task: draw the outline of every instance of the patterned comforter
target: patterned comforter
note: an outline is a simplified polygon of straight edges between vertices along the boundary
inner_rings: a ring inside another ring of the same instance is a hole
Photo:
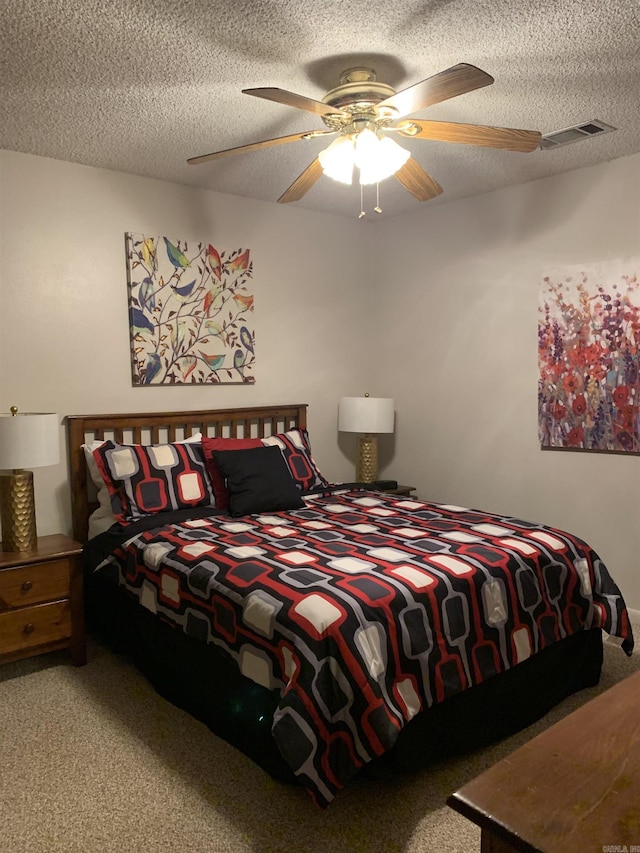
[[[98,567],[114,576],[150,611],[158,613],[191,635],[224,648],[247,677],[281,693],[271,732],[284,758],[316,801],[324,807],[362,766],[391,747],[403,726],[421,710],[510,668],[566,636],[596,626],[621,639],[623,648],[630,655],[634,641],[625,604],[601,559],[587,544],[570,534],[533,523],[449,505],[437,505],[370,491],[345,490],[305,499],[304,509],[234,519],[226,515],[193,515],[177,523],[158,517],[151,529],[124,528],[123,541]]]

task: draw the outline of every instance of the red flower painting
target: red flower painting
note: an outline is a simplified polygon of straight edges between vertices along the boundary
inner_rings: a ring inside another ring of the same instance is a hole
[[[538,397],[539,435],[541,446],[620,452],[640,453],[640,257],[626,260],[555,270],[543,279],[540,295],[538,332],[539,377]]]

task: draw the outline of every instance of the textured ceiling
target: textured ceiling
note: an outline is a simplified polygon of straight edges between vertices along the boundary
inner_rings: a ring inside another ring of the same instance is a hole
[[[186,158],[273,137],[325,127],[317,115],[240,93],[243,88],[275,86],[318,100],[337,84],[342,70],[359,64],[375,68],[378,79],[399,90],[463,61],[477,66],[495,77],[495,84],[424,109],[413,117],[539,130],[544,134],[597,118],[619,130],[558,149],[525,154],[422,140],[397,139],[443,187],[443,196],[420,204],[393,177],[379,186],[384,217],[618,158],[640,151],[640,0],[397,0],[393,3],[279,0],[2,0],[0,27],[0,147],[274,202],[327,143],[327,138],[302,141],[195,166],[187,165]],[[359,186],[345,187],[323,176],[296,206],[352,217],[360,210]],[[364,209],[371,211],[375,203],[375,188],[367,189]]]

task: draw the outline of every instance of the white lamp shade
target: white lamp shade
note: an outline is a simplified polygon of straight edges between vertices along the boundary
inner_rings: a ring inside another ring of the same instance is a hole
[[[339,404],[339,412],[338,427],[339,431],[361,433],[394,433],[394,400],[390,398],[356,397],[341,397]]]
[[[17,413],[16,415],[8,414],[0,415],[0,470],[29,468],[56,465],[59,461],[59,431],[57,414],[47,413]]]

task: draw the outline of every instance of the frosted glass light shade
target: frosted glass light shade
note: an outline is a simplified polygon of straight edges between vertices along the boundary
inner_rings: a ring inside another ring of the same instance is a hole
[[[335,180],[347,184],[351,184],[352,180],[355,157],[354,144],[353,137],[342,135],[336,139],[325,149],[319,153],[318,159],[325,174]]]
[[[376,433],[394,433],[394,400],[389,398],[355,397],[341,397],[339,403],[339,412],[338,427],[339,431],[365,434]]]
[[[59,462],[59,434],[57,414],[47,413],[18,413],[14,415],[8,413],[0,415],[0,470],[30,468],[54,465]]]
[[[378,137],[372,130],[365,129],[359,133],[355,143],[355,163],[360,172],[360,183],[365,185],[379,182],[391,176],[406,163],[410,156],[410,152],[403,148],[388,136]]]
[[[359,180],[360,184],[369,184],[378,183],[396,173],[410,157],[410,152],[399,145],[392,139],[387,136],[378,137],[376,133],[367,127],[354,135],[341,135],[317,156],[325,175],[345,184],[352,184],[354,166],[358,167],[360,176]]]

